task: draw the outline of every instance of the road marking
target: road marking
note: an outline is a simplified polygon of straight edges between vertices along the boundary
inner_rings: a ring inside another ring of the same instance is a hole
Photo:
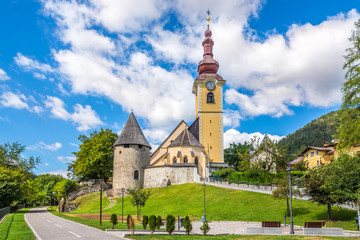
[[[76,236],[76,237],[81,238],[81,236],[71,231],[67,231],[70,233]]]
[[[58,227],[60,228],[64,228],[63,227],[57,224],[54,225]]]
[[[51,222],[48,218],[47,220],[46,218],[47,222],[51,223]]]
[[[27,214],[28,214],[27,212],[24,216],[25,221],[34,234],[37,240],[42,240],[38,234],[35,230],[30,224],[27,219]]]

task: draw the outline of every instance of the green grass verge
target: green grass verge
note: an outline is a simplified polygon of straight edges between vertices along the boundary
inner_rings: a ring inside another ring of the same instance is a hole
[[[146,236],[136,236],[128,237],[128,238],[140,240],[148,240],[146,239],[160,240],[206,240],[210,239],[215,240],[220,240],[243,239],[252,239],[256,240],[261,239],[269,240],[278,239],[283,240],[288,239],[297,240],[295,239],[308,240],[337,240],[348,239],[352,239],[354,238],[334,237],[330,237],[308,236],[275,236],[247,235],[234,235],[212,236],[196,236],[192,235],[186,236],[182,235],[170,235],[172,236],[166,235],[148,235]]]
[[[271,195],[259,193],[220,188],[211,186],[206,186],[206,211],[207,219],[211,221],[252,221],[256,222],[267,221],[283,221],[286,210],[286,200],[275,200]],[[141,215],[161,215],[164,219],[169,214],[183,217],[187,215],[193,220],[200,220],[201,215],[203,215],[203,190],[201,184],[190,183],[192,184],[173,185],[166,188],[154,188],[150,197],[142,209]],[[303,226],[305,221],[321,221],[327,219],[327,207],[307,201],[294,199],[293,204],[294,224]],[[326,221],[326,227],[340,227],[347,230],[356,230],[355,217],[356,219],[356,211],[335,207],[333,208],[334,222]],[[80,205],[72,213],[99,213],[99,193],[93,193],[88,195],[81,197],[76,200]],[[128,214],[132,215],[136,215],[136,207],[133,207],[130,202],[131,196],[124,197],[124,217]],[[116,205],[109,209],[103,210],[104,213],[121,215],[121,198],[118,198]],[[103,196],[104,207],[108,205],[107,197]],[[289,217],[286,222],[290,222]]]
[[[25,212],[26,213],[31,208],[25,208],[18,211],[7,216],[4,220],[0,225],[0,239],[3,240],[14,240],[27,239],[31,240],[36,238],[31,230],[27,225],[24,219]]]
[[[86,219],[79,217],[69,215],[66,213],[61,213],[59,214],[56,207],[49,207],[47,210],[51,213],[55,215],[63,218],[69,220],[83,224],[92,227],[97,228],[101,230],[111,229],[112,228],[112,224],[107,220],[102,221],[102,225],[100,227],[100,223],[99,220],[92,220]],[[115,224],[115,229],[127,229],[126,221],[126,217],[124,217],[124,223],[121,223],[121,222],[116,225]],[[142,229],[142,226],[138,225],[136,225],[136,229]]]

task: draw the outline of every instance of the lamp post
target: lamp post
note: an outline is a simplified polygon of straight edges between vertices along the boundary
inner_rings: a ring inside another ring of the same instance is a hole
[[[205,181],[202,186],[203,186],[203,190],[204,202],[204,222],[206,222],[206,213],[205,198],[205,192],[206,186]]]
[[[291,175],[291,171],[293,171],[295,170],[290,167],[290,166],[290,164],[286,170],[289,174],[289,184],[290,200],[290,215],[291,219],[290,224],[290,234],[294,234],[294,227],[293,220],[292,203],[292,192]]]
[[[122,196],[122,224],[123,222],[123,213],[124,201],[123,200],[124,196],[125,188],[121,188]]]
[[[102,224],[102,179],[100,179],[100,227]]]

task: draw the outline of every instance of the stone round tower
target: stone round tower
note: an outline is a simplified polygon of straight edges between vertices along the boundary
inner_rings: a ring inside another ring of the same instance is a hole
[[[144,167],[149,166],[150,164],[150,152],[151,147],[147,141],[133,113],[131,113],[122,131],[113,147],[114,153],[113,176],[113,192],[115,196],[121,196],[121,187],[126,189],[144,185]]]

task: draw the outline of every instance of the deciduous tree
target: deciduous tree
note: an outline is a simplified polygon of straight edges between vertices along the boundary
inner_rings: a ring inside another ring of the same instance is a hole
[[[345,78],[346,80],[343,84],[342,91],[343,95],[342,112],[341,121],[339,129],[339,136],[340,140],[339,145],[341,147],[350,147],[356,144],[360,143],[360,74],[360,18],[355,24],[355,28],[352,32],[352,34],[349,40],[351,44],[350,48],[346,49],[345,62],[343,67],[346,71]]]
[[[131,188],[127,189],[127,191],[132,197],[132,199],[130,201],[132,205],[137,207],[137,219],[140,220],[141,208],[142,207],[144,207],[147,200],[150,196],[151,194],[151,189],[142,189],[139,187],[134,187],[136,188]]]
[[[84,135],[80,135],[78,139],[81,142],[79,151],[74,153],[76,157],[75,161],[69,164],[68,169],[70,171],[77,177],[81,180],[98,179],[103,179],[106,181],[112,175],[111,172],[113,168],[113,154],[112,147],[115,142],[117,138],[117,134],[108,129],[102,129],[98,131],[91,132],[89,137]]]

